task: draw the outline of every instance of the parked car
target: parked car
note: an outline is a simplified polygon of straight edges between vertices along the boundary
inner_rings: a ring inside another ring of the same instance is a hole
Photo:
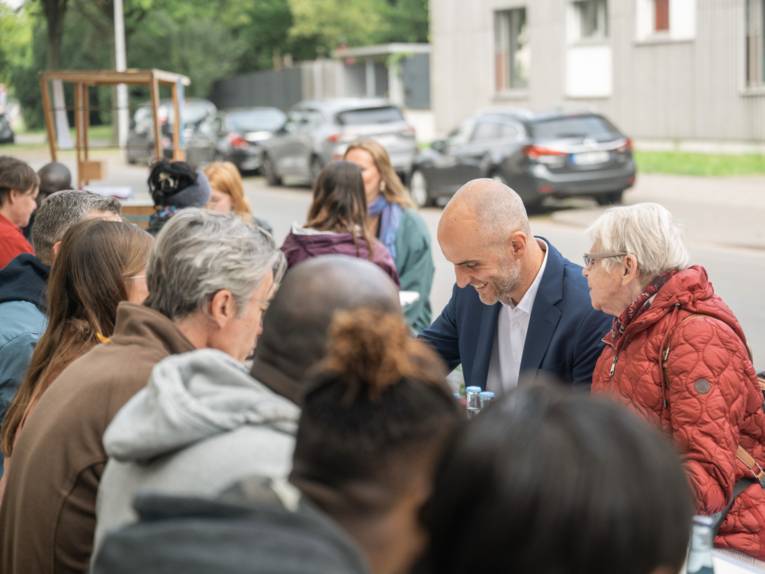
[[[269,185],[278,185],[285,176],[309,182],[313,182],[325,164],[342,156],[348,144],[359,137],[372,137],[384,145],[391,157],[394,169],[404,176],[410,172],[416,151],[415,130],[406,121],[400,108],[382,99],[349,98],[300,102],[289,111],[286,122],[271,139],[263,142],[262,169]]]
[[[282,127],[286,120],[286,115],[275,107],[254,107],[250,108],[233,109],[221,112],[208,121],[203,122],[191,138],[187,147],[187,160],[194,165],[200,165],[218,160],[230,161],[236,165],[240,172],[255,171],[260,168],[262,143],[272,137],[275,131]]]
[[[131,122],[131,127],[126,144],[126,159],[129,164],[135,164],[139,163],[150,164],[154,158],[154,137],[152,111],[149,102],[138,107]],[[202,99],[192,99],[185,100],[183,111],[183,125],[182,142],[187,143],[202,123],[216,114],[217,108],[212,102]],[[163,154],[165,158],[172,158],[172,128],[174,116],[172,100],[161,100],[158,111],[162,141]]]
[[[0,143],[9,143],[11,144],[15,142],[15,135],[13,131],[8,118],[5,113],[0,113]]]
[[[416,158],[410,179],[410,191],[415,202],[422,206],[434,204],[449,197],[463,184],[472,178],[485,177],[497,178],[516,190],[530,210],[540,207],[546,198],[558,198],[570,196],[591,196],[601,205],[621,202],[624,191],[634,184],[636,173],[631,140],[603,116],[595,113],[554,113],[536,114],[523,110],[488,110],[467,119],[444,140],[435,141]]]

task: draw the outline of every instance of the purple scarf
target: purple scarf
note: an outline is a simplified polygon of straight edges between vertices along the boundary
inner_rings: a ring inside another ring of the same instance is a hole
[[[400,205],[389,202],[381,193],[368,208],[368,213],[371,218],[380,215],[379,239],[390,253],[391,257],[395,260],[396,256],[396,251],[395,242],[403,211]]]

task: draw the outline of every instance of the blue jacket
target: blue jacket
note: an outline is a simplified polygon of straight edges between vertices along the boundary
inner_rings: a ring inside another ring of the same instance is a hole
[[[46,305],[46,290],[49,271],[49,267],[31,254],[21,254],[0,271],[0,424],[23,379],[36,344],[45,329],[47,322],[45,311]],[[0,453],[0,477],[3,471],[3,457]]]
[[[521,375],[544,371],[554,375],[563,382],[590,385],[592,371],[603,347],[602,338],[611,326],[611,318],[592,308],[587,284],[580,267],[564,258],[548,241],[549,248],[547,264],[533,305],[520,367]],[[438,352],[451,370],[461,363],[466,384],[485,388],[497,327],[501,304],[483,305],[473,287],[460,288],[455,285],[451,298],[439,317],[420,336]]]

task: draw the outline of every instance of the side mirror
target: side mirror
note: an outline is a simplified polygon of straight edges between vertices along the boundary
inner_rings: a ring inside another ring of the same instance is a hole
[[[447,146],[447,142],[444,140],[435,140],[431,143],[430,147],[435,151],[442,154],[446,153]]]

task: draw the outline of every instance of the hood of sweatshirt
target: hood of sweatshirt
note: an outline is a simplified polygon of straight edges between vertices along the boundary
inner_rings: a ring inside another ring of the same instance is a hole
[[[188,446],[201,440],[245,426],[267,426],[278,431],[295,435],[299,410],[296,405],[249,376],[245,367],[223,352],[211,349],[203,349],[171,356],[158,363],[154,368],[147,386],[136,394],[117,414],[105,433],[103,441],[107,454],[122,462],[147,460]]]
[[[36,305],[44,314],[46,307],[46,291],[50,268],[35,256],[30,254],[20,254],[4,268],[0,270],[0,302],[11,301],[27,301]]]

